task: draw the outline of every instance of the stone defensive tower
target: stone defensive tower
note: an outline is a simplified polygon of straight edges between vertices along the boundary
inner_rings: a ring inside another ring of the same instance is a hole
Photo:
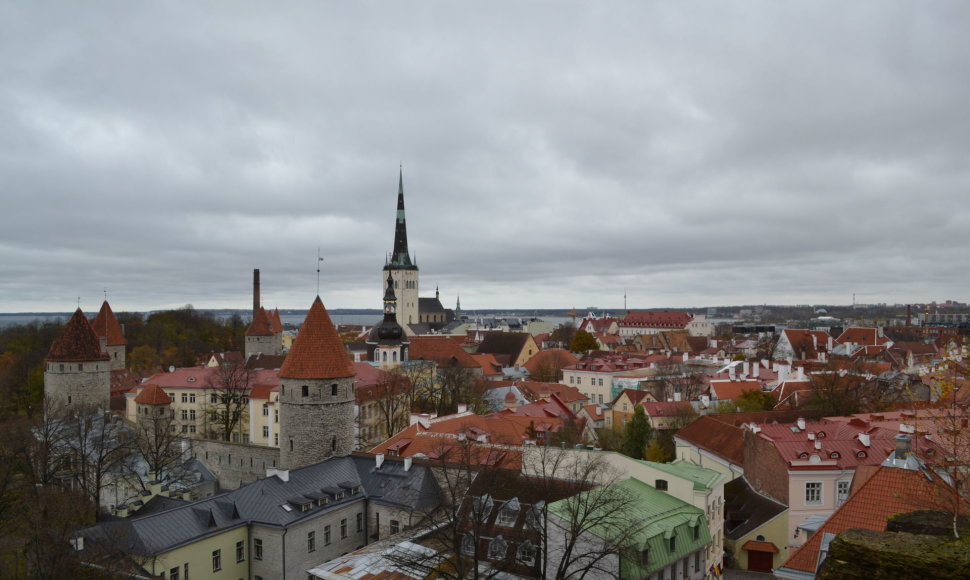
[[[419,274],[418,267],[411,257],[408,248],[405,214],[403,184],[403,170],[399,175],[399,187],[393,252],[384,267],[385,277],[389,273],[394,282],[394,290],[398,298],[397,307],[397,320],[405,329],[409,325],[419,323]]]
[[[57,410],[65,410],[81,408],[109,410],[110,406],[110,374],[111,364],[108,354],[102,351],[99,338],[84,313],[78,308],[59,337],[53,343],[46,359],[44,382],[45,396]]]
[[[278,322],[275,315],[268,314],[264,308],[260,306],[245,333],[245,356],[247,360],[255,354],[270,355],[278,355],[282,353],[282,326]]]
[[[165,438],[170,429],[174,419],[173,411],[171,407],[172,399],[166,394],[162,388],[155,384],[148,384],[135,399],[137,417],[136,422],[140,431],[149,438],[150,443],[153,447]]]
[[[121,370],[126,368],[126,348],[127,342],[124,336],[121,326],[118,322],[108,302],[104,300],[98,315],[92,323],[92,327],[99,339],[101,350],[107,353],[110,359],[110,370]]]
[[[319,296],[312,305],[295,341],[280,370],[280,464],[285,469],[293,469],[316,463],[330,457],[347,455],[354,449],[355,377],[356,373],[350,358]]]

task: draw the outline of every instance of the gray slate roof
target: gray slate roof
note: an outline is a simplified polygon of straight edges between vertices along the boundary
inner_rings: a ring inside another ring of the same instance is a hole
[[[120,535],[131,552],[146,555],[162,553],[212,534],[221,533],[234,527],[255,524],[284,528],[342,506],[367,499],[381,504],[398,506],[418,510],[434,505],[439,500],[440,490],[429,468],[415,463],[406,473],[400,461],[385,461],[380,470],[376,469],[374,458],[367,456],[346,456],[325,461],[289,472],[289,482],[273,476],[250,483],[234,491],[134,519],[102,524],[82,531],[83,536],[96,544],[113,535],[115,545]],[[329,495],[329,504],[319,507],[315,501],[323,494]],[[302,498],[313,505],[307,512],[295,504]],[[360,493],[351,494],[349,488],[361,486]],[[339,501],[333,496],[338,490],[345,495]]]

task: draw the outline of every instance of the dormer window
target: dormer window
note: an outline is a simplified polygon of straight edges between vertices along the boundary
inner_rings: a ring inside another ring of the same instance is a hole
[[[317,502],[318,506],[324,506],[328,504],[329,503],[329,499],[325,497],[320,497]]]
[[[641,557],[641,566],[649,566],[650,562],[649,556],[650,552],[649,548],[645,548],[641,550],[640,559]]]
[[[496,524],[500,526],[510,527],[514,526],[518,516],[520,505],[516,497],[509,501],[500,509],[497,517]]]
[[[500,534],[490,542],[488,552],[488,558],[491,560],[501,560],[505,558],[507,551],[507,544]]]
[[[799,454],[799,459],[808,459],[809,456],[807,452],[803,452]]]
[[[830,453],[830,458],[835,459],[839,459],[841,456],[839,452],[835,451],[834,451]]]
[[[857,458],[863,458],[867,457],[867,453],[864,451],[861,450],[856,453]]]
[[[672,536],[669,538],[668,545],[669,551],[672,553],[676,551],[676,536]]]
[[[655,479],[655,489],[659,490],[660,491],[668,491],[668,482],[665,480],[661,479],[657,479],[656,481]]]
[[[520,544],[516,552],[516,562],[521,565],[530,566],[534,565],[537,551],[535,546],[528,540],[527,540]]]
[[[479,519],[484,522],[489,516],[493,506],[493,500],[487,493],[485,496],[479,497],[474,499],[474,508],[478,513]]]

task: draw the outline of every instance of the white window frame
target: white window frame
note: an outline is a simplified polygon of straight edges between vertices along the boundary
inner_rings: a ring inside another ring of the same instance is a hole
[[[804,484],[804,501],[805,505],[821,505],[823,502],[823,491],[824,487],[822,481],[806,481]],[[810,497],[814,497],[817,499],[810,499]]]

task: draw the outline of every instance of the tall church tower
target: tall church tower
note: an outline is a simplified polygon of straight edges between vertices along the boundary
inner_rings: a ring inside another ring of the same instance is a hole
[[[333,456],[343,456],[353,452],[355,441],[354,415],[355,411],[355,368],[319,296],[312,305],[295,341],[280,370],[280,446],[281,468],[292,469],[313,464]]]
[[[399,187],[393,251],[388,262],[384,265],[385,279],[389,273],[394,282],[394,291],[398,298],[397,307],[397,321],[406,328],[409,324],[419,324],[419,274],[417,265],[412,259],[408,250],[403,187],[403,169],[399,175]]]
[[[61,410],[82,407],[92,410],[98,408],[107,411],[110,407],[110,369],[111,365],[108,354],[102,350],[99,338],[84,314],[79,307],[67,324],[63,332],[53,343],[45,361],[44,388],[45,396],[56,408]]]

